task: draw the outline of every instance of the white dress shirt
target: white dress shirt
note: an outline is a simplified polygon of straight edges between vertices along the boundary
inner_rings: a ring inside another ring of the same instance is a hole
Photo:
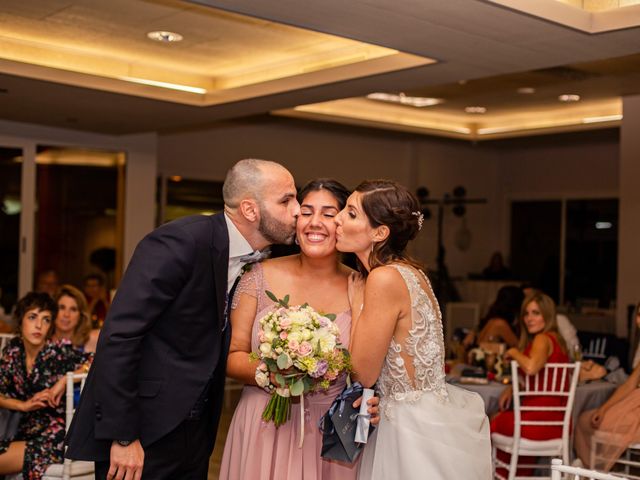
[[[240,257],[253,253],[253,249],[225,212],[224,216],[229,234],[229,251],[228,274],[228,278],[227,293],[229,293],[236,279],[240,275],[242,268],[246,263],[246,262],[240,260]]]

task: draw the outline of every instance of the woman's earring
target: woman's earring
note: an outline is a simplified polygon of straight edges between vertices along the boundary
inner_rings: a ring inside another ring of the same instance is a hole
[[[294,243],[297,245],[299,245],[299,241],[297,237],[298,236],[294,237]]]

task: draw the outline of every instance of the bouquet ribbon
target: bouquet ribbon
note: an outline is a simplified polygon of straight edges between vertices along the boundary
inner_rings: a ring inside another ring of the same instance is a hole
[[[347,402],[352,402],[354,398],[356,398],[362,395],[363,387],[359,382],[355,382],[348,386],[336,397],[327,413],[321,417],[318,425],[322,433],[333,434],[334,428],[332,421],[330,431],[325,431],[324,427],[325,419],[330,419],[337,409],[341,415]]]

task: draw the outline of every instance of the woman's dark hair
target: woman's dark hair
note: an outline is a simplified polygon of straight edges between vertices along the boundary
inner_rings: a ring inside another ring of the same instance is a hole
[[[27,312],[33,309],[38,309],[41,311],[47,311],[51,312],[52,319],[51,320],[52,326],[57,314],[58,308],[56,303],[50,295],[46,293],[34,292],[29,292],[17,302],[15,309],[14,316],[16,323],[17,334],[21,332],[23,320]],[[53,328],[50,328],[46,337],[49,338],[53,332]]]
[[[496,299],[489,309],[487,315],[480,320],[479,327],[479,331],[482,330],[489,320],[493,318],[501,318],[507,321],[516,331],[517,336],[519,326],[517,321],[521,308],[522,303],[524,299],[524,295],[521,288],[514,286],[503,286],[498,292]]]
[[[385,224],[389,229],[389,234],[385,240],[374,244],[372,252],[369,258],[369,265],[371,269],[394,262],[401,262],[422,269],[421,265],[407,255],[405,251],[409,241],[415,238],[421,227],[421,219],[420,206],[416,197],[405,187],[394,181],[383,179],[379,180],[365,180],[354,190],[361,193],[361,204],[370,224],[374,228]]]
[[[346,187],[336,180],[328,178],[319,178],[311,181],[301,188],[298,194],[298,201],[301,203],[308,194],[315,191],[326,190],[333,195],[337,202],[340,210],[341,210],[345,207],[347,199],[351,192]]]

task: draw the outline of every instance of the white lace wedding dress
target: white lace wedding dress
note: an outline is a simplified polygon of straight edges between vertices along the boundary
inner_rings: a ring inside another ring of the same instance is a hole
[[[393,265],[402,275],[410,294],[412,305],[412,326],[403,342],[392,339],[377,383],[381,402],[381,422],[364,451],[359,476],[360,480],[416,479],[425,480],[489,480],[492,474],[489,425],[481,396],[446,383],[444,367],[445,354],[440,310],[427,278],[422,272],[406,266]]]

